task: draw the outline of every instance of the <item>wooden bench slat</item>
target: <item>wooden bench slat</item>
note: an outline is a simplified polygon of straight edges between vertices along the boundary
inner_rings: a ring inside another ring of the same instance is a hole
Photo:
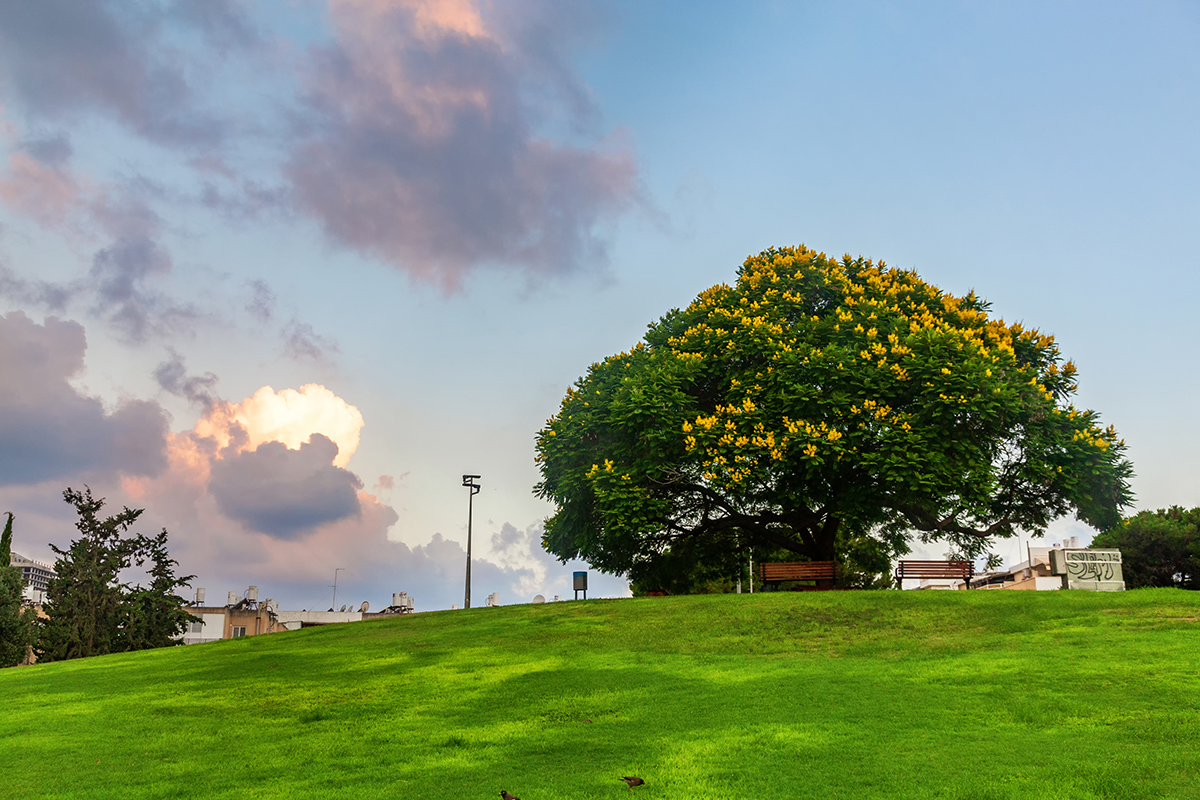
[[[914,560],[899,562],[896,574],[897,580],[927,578],[959,578],[969,581],[974,573],[974,563],[969,561],[943,561]]]
[[[824,562],[769,562],[760,564],[760,576],[766,582],[777,582],[789,580],[836,580],[836,566],[834,561]]]

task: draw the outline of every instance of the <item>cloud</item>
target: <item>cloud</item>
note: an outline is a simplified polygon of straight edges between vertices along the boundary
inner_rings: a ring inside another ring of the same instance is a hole
[[[78,291],[77,287],[41,280],[27,280],[5,266],[0,265],[0,296],[14,300],[20,303],[34,306],[57,312],[64,311]]]
[[[491,5],[480,0],[329,0],[327,13],[312,13],[312,23],[329,25],[304,51],[284,27],[267,38],[250,19],[254,6],[233,0],[140,2],[43,0],[0,4],[0,100],[32,130],[73,127],[96,118],[110,121],[191,171],[155,170],[175,182],[168,199],[189,208],[204,207],[240,223],[270,212],[286,223],[316,222],[331,243],[388,263],[418,279],[453,290],[476,268],[510,269],[531,279],[604,265],[610,226],[639,201],[637,161],[627,136],[600,131],[598,110],[571,64],[574,49],[595,21],[588,14],[536,0]],[[169,210],[144,181],[90,182],[70,169],[73,145],[61,132],[23,139],[11,153],[0,196],[9,207],[51,228],[76,215],[101,228],[105,203]],[[132,342],[196,322],[195,312],[145,288],[170,273],[171,257],[156,229],[132,233],[106,229],[109,239],[92,258],[91,289],[101,293],[130,289],[109,319]],[[328,343],[294,328],[284,335],[291,357],[315,358],[331,351]],[[270,308],[254,303],[251,311],[260,321]]]
[[[52,146],[40,148],[35,144],[16,149],[9,154],[8,169],[9,177],[0,179],[0,199],[13,210],[30,217],[45,227],[54,227],[64,222],[77,209],[85,190],[65,162],[69,155],[69,143],[67,153],[55,152]]]
[[[169,469],[161,477],[125,479],[122,487],[130,496],[156,500],[176,510],[178,518],[193,522],[198,519],[215,520],[205,528],[229,532],[233,549],[241,542],[255,543],[254,535],[263,534],[275,540],[302,539],[335,522],[360,515],[364,503],[378,502],[362,490],[363,481],[345,466],[357,447],[363,422],[360,412],[325,387],[313,384],[277,392],[266,386],[238,404],[216,398],[215,376],[189,377],[181,358],[175,353],[155,371],[161,386],[187,396],[190,392],[206,404],[204,413],[192,430],[168,436]]]
[[[190,328],[202,315],[194,306],[177,302],[151,287],[170,276],[174,264],[170,253],[162,243],[163,221],[149,204],[161,190],[141,180],[118,186],[98,184],[76,173],[70,163],[72,146],[65,134],[25,140],[10,153],[7,175],[0,178],[0,200],[13,211],[28,216],[44,228],[64,234],[69,241],[106,242],[93,253],[86,278],[63,283],[24,279],[6,268],[0,275],[0,294],[59,312],[81,297],[92,300],[92,313],[110,323],[124,339],[133,342]]]
[[[274,293],[266,282],[260,279],[256,279],[247,282],[252,294],[247,302],[245,308],[257,321],[264,324],[270,322],[274,314],[274,308],[277,300]]]
[[[156,475],[166,467],[167,414],[154,402],[129,400],[109,413],[99,399],[82,395],[68,381],[83,369],[86,340],[82,325],[50,317],[40,326],[20,311],[0,317],[0,452],[0,485],[33,484],[48,480],[74,479],[93,473],[119,472],[131,475]]]
[[[514,265],[535,274],[560,273],[599,261],[605,250],[596,228],[618,216],[635,201],[636,161],[627,147],[590,148],[555,143],[539,134],[540,119],[526,96],[543,86],[538,66],[554,60],[559,80],[575,89],[565,112],[578,118],[592,108],[553,48],[534,45],[560,33],[548,24],[513,37],[488,26],[472,2],[410,0],[387,4],[370,0],[333,0],[329,8],[334,42],[315,50],[307,79],[308,130],[285,168],[298,206],[319,220],[330,240],[380,258],[421,279],[455,288],[471,268],[487,265]]]
[[[150,333],[164,327],[165,317],[157,313],[171,304],[145,289],[145,284],[150,278],[168,275],[172,267],[172,257],[158,242],[148,236],[133,235],[120,237],[110,245],[95,252],[90,272],[96,297],[95,311],[108,319],[123,336],[134,342],[144,342]]]
[[[283,352],[289,358],[296,360],[308,360],[316,362],[325,362],[340,351],[337,345],[332,339],[318,335],[310,324],[293,320],[282,330],[283,342]]]
[[[358,514],[360,510],[357,494],[363,483],[353,472],[332,465],[338,453],[337,445],[321,434],[315,434],[296,451],[277,441],[260,444],[255,450],[237,453],[219,460],[212,467],[209,488],[222,512],[253,530],[280,538],[294,538],[323,524]]]
[[[225,449],[242,438],[241,450],[251,450],[266,442],[278,441],[295,450],[314,433],[320,433],[337,445],[337,453],[332,463],[344,468],[358,447],[364,419],[358,409],[347,403],[325,387],[317,384],[306,384],[298,390],[285,389],[277,393],[269,386],[262,387],[253,395],[238,403],[219,403],[197,423],[194,432],[198,437],[214,439],[218,448]]]
[[[370,600],[375,609],[385,606],[395,590],[413,593],[421,611],[462,603],[465,554],[462,544],[437,532],[424,536],[422,544],[406,544],[390,537],[400,518],[395,509],[364,489],[362,480],[346,465],[359,443],[364,420],[358,410],[323,385],[277,391],[265,386],[237,404],[219,398],[214,375],[191,376],[181,357],[173,351],[154,373],[161,387],[204,404],[204,414],[191,430],[170,433],[164,411],[152,402],[129,401],[108,413],[98,399],[85,397],[67,382],[82,371],[86,345],[83,326],[50,318],[40,326],[18,312],[0,319],[0,444],[0,505],[18,513],[21,545],[34,557],[52,558],[44,542],[66,543],[72,519],[58,498],[64,485],[86,482],[115,509],[123,505],[145,509],[145,530],[169,529],[172,556],[216,595],[254,583],[290,608],[323,608],[332,603],[327,587],[332,567],[344,568],[339,599]],[[527,602],[535,594],[568,596],[570,570],[583,565],[562,565],[541,549],[541,524],[521,528],[506,522],[488,536],[485,523],[478,523],[472,569],[474,605],[482,605],[487,594],[499,592],[502,602]],[[591,595],[627,593],[621,580],[596,577]],[[405,474],[380,477],[375,492],[396,487]]]
[[[182,358],[179,353],[171,349],[169,360],[160,363],[154,371],[154,376],[160,387],[166,391],[185,398],[190,402],[203,406],[209,412],[220,400],[216,393],[217,376],[210,372],[197,376],[188,374]]]
[[[180,29],[199,31],[207,43],[222,42],[229,46],[254,42],[252,29],[233,3],[208,0],[204,2],[144,3],[104,0],[80,3],[69,0],[39,0],[35,2],[7,2],[0,5],[0,86],[33,117],[56,122],[73,121],[86,112],[98,112],[115,120],[150,141],[172,145],[212,145],[223,139],[224,127],[216,116],[200,109],[194,81],[189,78],[188,52],[171,38]]]

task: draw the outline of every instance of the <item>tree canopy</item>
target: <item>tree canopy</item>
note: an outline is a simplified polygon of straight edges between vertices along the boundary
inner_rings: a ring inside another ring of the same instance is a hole
[[[101,518],[105,499],[93,497],[89,488],[81,492],[69,488],[64,491],[64,500],[74,507],[79,517],[75,525],[81,535],[65,549],[49,545],[59,557],[55,564],[55,577],[49,581],[45,609],[49,619],[44,621],[38,647],[41,660],[61,660],[179,644],[177,637],[194,618],[184,610],[185,600],[174,593],[195,576],[175,576],[174,567],[178,564],[168,556],[166,530],[151,538],[140,534],[124,537],[145,510],[125,508],[117,514]],[[142,566],[148,563],[149,586],[130,586],[120,582],[121,573],[132,565]]]
[[[1122,557],[1122,572],[1128,588],[1157,587],[1174,587],[1200,591],[1200,508],[1186,510],[1178,505],[1167,509],[1141,512],[1095,537],[1093,546],[1121,549]]]
[[[993,538],[1043,530],[1050,521],[1069,512],[1099,529],[1111,527],[1131,500],[1124,444],[1112,427],[1102,428],[1097,413],[1070,404],[1077,387],[1075,365],[1063,361],[1052,336],[989,316],[989,305],[972,293],[959,298],[921,280],[916,273],[849,256],[834,260],[802,246],[769,250],[745,260],[734,286],[717,285],[701,293],[686,309],[667,312],[632,349],[590,366],[537,436],[537,460],[543,475],[534,492],[558,507],[546,524],[544,546],[561,559],[583,558],[598,569],[634,576],[652,574],[681,553],[739,553],[751,548],[819,560],[906,552],[912,538],[946,541],[963,552],[979,554]]]

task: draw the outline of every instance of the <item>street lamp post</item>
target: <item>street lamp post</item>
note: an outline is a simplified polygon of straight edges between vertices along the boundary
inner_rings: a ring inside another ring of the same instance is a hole
[[[463,475],[463,487],[470,487],[468,513],[468,532],[465,589],[464,609],[470,609],[471,581],[472,526],[473,496],[479,492],[481,487],[474,482],[482,476],[476,475]]]

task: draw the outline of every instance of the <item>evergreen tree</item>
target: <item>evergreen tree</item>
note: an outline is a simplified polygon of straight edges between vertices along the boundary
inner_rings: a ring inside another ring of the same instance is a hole
[[[45,660],[60,660],[171,645],[193,618],[183,610],[184,599],[174,593],[195,576],[175,576],[176,562],[169,557],[166,529],[153,538],[142,535],[124,536],[145,510],[125,508],[118,514],[103,518],[98,515],[106,501],[94,497],[86,485],[83,493],[67,488],[63,500],[74,506],[79,516],[76,526],[81,535],[66,550],[50,545],[59,556],[55,566],[56,576],[48,585],[46,610],[49,617],[43,624],[38,654]],[[139,567],[148,563],[149,586],[129,586],[120,582],[121,572],[136,563]]]
[[[35,615],[32,608],[22,608],[22,581],[19,569],[11,566],[11,545],[13,533],[13,513],[8,513],[6,525],[0,539],[0,667],[12,666],[23,662],[34,637],[34,623]]]
[[[1117,548],[1121,551],[1123,576],[1128,588],[1157,587],[1173,587],[1200,591],[1200,508],[1186,509],[1180,506],[1154,511],[1145,510],[1096,536],[1092,543],[1093,547]]]
[[[139,566],[149,563],[147,574],[150,584],[144,587],[139,584],[128,593],[125,606],[125,618],[121,633],[121,650],[137,650],[183,644],[179,637],[190,622],[199,620],[182,609],[187,600],[176,594],[176,590],[188,584],[196,575],[176,576],[175,571],[178,562],[170,558],[167,546],[168,532],[164,529],[155,537],[139,537],[136,561]]]
[[[55,564],[55,576],[48,584],[46,611],[49,618],[44,621],[38,656],[44,660],[61,660],[105,654],[118,649],[118,633],[123,615],[123,591],[118,581],[119,573],[128,566],[136,549],[136,541],[123,539],[121,535],[132,526],[143,512],[139,509],[126,508],[119,514],[102,519],[97,516],[104,504],[104,498],[94,498],[86,485],[82,493],[68,487],[64,492],[64,500],[74,506],[79,516],[76,526],[81,535],[64,550],[52,544],[51,548],[59,557]]]

